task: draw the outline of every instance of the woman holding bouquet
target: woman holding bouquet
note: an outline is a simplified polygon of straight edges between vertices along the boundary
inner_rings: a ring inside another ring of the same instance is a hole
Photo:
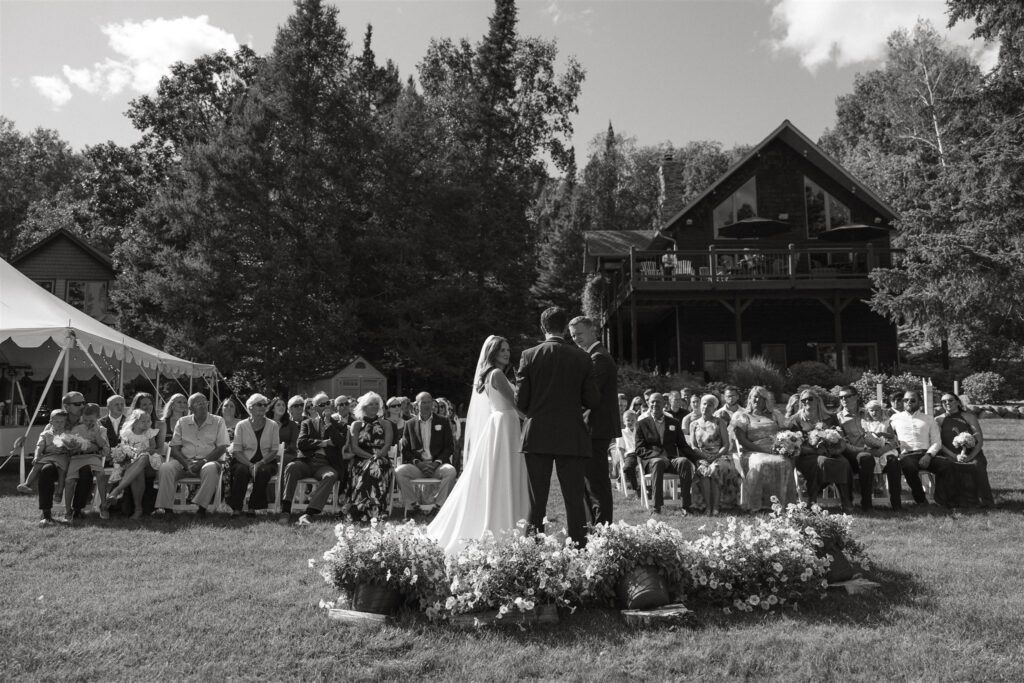
[[[719,514],[722,490],[725,478],[736,473],[729,456],[730,441],[725,420],[715,415],[719,400],[713,394],[705,394],[699,401],[699,416],[691,423],[689,434],[693,449],[700,459],[696,473],[702,494],[710,515],[715,516]]]
[[[835,483],[839,489],[841,504],[844,511],[852,507],[851,490],[852,471],[849,463],[842,455],[843,441],[836,416],[828,412],[821,397],[811,390],[805,389],[799,395],[799,408],[789,421],[789,426],[802,432],[805,438],[794,466],[805,477],[807,505],[816,504],[822,483]]]
[[[743,509],[754,512],[771,507],[770,500],[773,495],[784,505],[797,501],[793,471],[793,457],[798,454],[799,449],[789,456],[775,451],[776,436],[783,424],[783,417],[775,410],[771,393],[764,386],[755,386],[749,392],[745,411],[737,414],[733,424],[735,437],[740,449],[737,467],[744,479],[741,504]]]
[[[987,472],[987,461],[982,449],[984,441],[980,422],[974,414],[963,410],[963,405],[959,397],[951,393],[946,393],[941,398],[941,403],[946,413],[936,418],[940,431],[942,452],[956,463],[954,470],[956,476],[958,493],[963,501],[963,483],[973,475],[976,490],[982,508],[987,508],[995,504]]]

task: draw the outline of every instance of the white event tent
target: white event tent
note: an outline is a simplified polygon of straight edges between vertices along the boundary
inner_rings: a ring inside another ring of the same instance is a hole
[[[187,377],[190,392],[194,381],[203,380],[210,389],[212,400],[218,374],[215,365],[196,363],[179,358],[125,335],[93,318],[43,289],[5,260],[0,259],[0,367],[5,367],[12,379],[12,400],[15,388],[22,391],[16,377],[18,373],[49,377],[41,398],[28,422],[30,428],[42,406],[58,372],[62,372],[62,393],[67,393],[70,376],[85,380],[98,375],[114,392],[122,393],[125,379],[145,376],[153,385],[157,396],[161,376],[171,377],[185,389],[179,378]]]

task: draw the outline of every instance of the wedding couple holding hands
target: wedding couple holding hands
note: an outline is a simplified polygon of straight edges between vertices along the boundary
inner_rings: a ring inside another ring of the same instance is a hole
[[[611,487],[607,471],[607,445],[613,433],[618,434],[618,410],[615,365],[607,351],[596,340],[594,324],[584,317],[572,320],[573,339],[580,348],[565,339],[570,326],[564,309],[553,307],[544,311],[540,319],[545,341],[523,352],[514,380],[510,370],[511,350],[508,340],[492,334],[483,344],[476,367],[465,432],[464,470],[446,502],[427,529],[449,555],[457,552],[471,539],[480,539],[487,530],[497,535],[525,519],[531,528],[543,533],[552,469],[556,470],[565,505],[567,534],[578,544],[584,544],[589,502],[594,522],[611,521]]]

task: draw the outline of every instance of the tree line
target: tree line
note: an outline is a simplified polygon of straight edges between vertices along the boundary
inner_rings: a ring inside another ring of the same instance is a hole
[[[299,0],[266,56],[245,47],[174,65],[154,94],[133,99],[126,114],[142,136],[135,145],[99,144],[75,153],[53,130],[22,135],[0,117],[0,242],[7,258],[62,226],[112,254],[118,275],[111,297],[122,330],[182,356],[216,363],[240,390],[284,391],[296,381],[336,370],[357,352],[407,386],[430,386],[456,396],[465,391],[467,369],[486,333],[501,333],[523,346],[535,337],[537,311],[553,303],[579,311],[583,289],[583,234],[592,229],[652,229],[662,224],[660,162],[668,150],[684,163],[685,196],[696,196],[745,152],[710,141],[643,146],[611,125],[591,141],[579,171],[570,137],[585,69],[571,57],[559,73],[556,43],[518,34],[515,1],[496,0],[487,32],[479,41],[434,39],[412,76],[374,54],[371,26],[355,51],[335,9],[318,0]],[[1001,43],[999,65],[987,75],[925,23],[891,35],[884,67],[857,76],[852,92],[837,99],[837,123],[820,140],[825,149],[892,204],[901,216],[893,245],[908,250],[903,268],[876,272],[873,306],[946,357],[951,347],[981,366],[1021,355],[1021,218],[1024,159],[1021,13],[986,0],[949,0],[951,22],[974,18],[980,36]]]

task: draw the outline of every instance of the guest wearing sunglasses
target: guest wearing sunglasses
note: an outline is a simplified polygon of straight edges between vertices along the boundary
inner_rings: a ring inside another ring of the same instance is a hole
[[[299,452],[297,458],[285,468],[284,485],[279,522],[289,523],[293,495],[299,479],[314,478],[319,482],[310,497],[306,511],[298,521],[298,525],[308,525],[320,514],[328,500],[335,484],[347,469],[340,464],[341,451],[347,437],[345,430],[339,430],[331,416],[331,399],[322,391],[312,398],[314,415],[302,422],[297,442]],[[341,471],[332,465],[332,461],[340,467]]]
[[[269,403],[266,397],[259,393],[251,395],[245,404],[249,417],[236,423],[231,450],[231,459],[232,481],[227,498],[232,517],[242,512],[244,498],[250,481],[252,480],[254,467],[265,461],[276,460],[280,439],[280,427],[278,423],[266,417]],[[248,514],[255,515],[254,510],[250,509]]]
[[[925,505],[927,500],[919,475],[921,470],[932,472],[936,479],[935,502],[951,508],[956,506],[953,460],[942,455],[940,431],[935,419],[921,411],[922,405],[919,392],[907,389],[903,396],[904,410],[893,415],[890,421],[900,445],[900,466],[917,505]]]
[[[839,489],[841,504],[844,510],[852,508],[851,489],[852,471],[849,462],[841,455],[835,457],[827,453],[824,446],[817,447],[811,446],[806,438],[794,463],[795,469],[802,474],[806,482],[806,501],[809,506],[816,503],[823,483],[835,483]],[[789,426],[803,432],[805,436],[820,426],[827,428],[840,428],[836,416],[828,412],[821,397],[812,390],[806,389],[800,392],[798,400],[799,407],[789,422]]]
[[[983,451],[984,439],[980,422],[974,414],[963,409],[963,405],[959,397],[951,393],[945,393],[940,400],[945,413],[935,419],[940,432],[942,453],[955,462],[954,470],[958,493],[963,490],[958,485],[973,478],[975,490],[982,508],[989,508],[995,503],[987,472],[987,461]],[[968,433],[974,437],[975,445],[971,448],[960,449],[953,442],[960,433]]]

